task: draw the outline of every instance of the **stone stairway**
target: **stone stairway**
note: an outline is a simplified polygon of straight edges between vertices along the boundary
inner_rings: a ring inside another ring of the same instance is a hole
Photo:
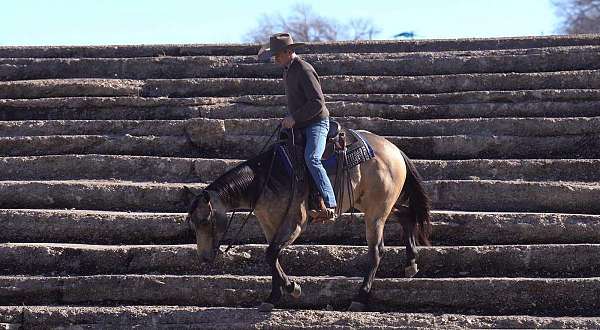
[[[266,315],[254,309],[270,292],[270,277],[263,261],[264,239],[256,221],[252,219],[229,254],[217,260],[213,269],[197,264],[194,239],[185,224],[184,186],[204,187],[222,173],[259,150],[286,111],[278,67],[255,62],[256,45],[188,45],[77,47],[0,47],[0,329],[103,328],[342,328],[406,327],[417,328],[600,328],[600,93],[600,35],[525,38],[314,43],[301,50],[321,75],[330,113],[348,127],[366,129],[385,136],[414,159],[433,201],[433,247],[419,248],[420,273],[413,279],[402,278],[404,257],[399,223],[388,222],[385,235],[387,249],[373,288],[373,312],[342,313],[358,287],[365,268],[364,225],[361,218],[346,215],[333,225],[311,225],[295,245],[283,252],[282,263],[304,288],[300,299],[284,298],[282,308]],[[233,233],[242,221],[234,221]]]

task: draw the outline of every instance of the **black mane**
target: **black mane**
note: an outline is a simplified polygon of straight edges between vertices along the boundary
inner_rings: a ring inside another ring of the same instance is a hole
[[[204,189],[216,192],[221,200],[230,205],[235,205],[242,201],[246,200],[251,204],[258,198],[267,176],[272,160],[274,146],[271,146],[264,152],[254,157],[239,164],[219,177]],[[275,155],[271,172],[271,177],[268,183],[269,188],[278,191],[282,184],[290,179],[284,180],[287,176],[280,165],[279,161]]]

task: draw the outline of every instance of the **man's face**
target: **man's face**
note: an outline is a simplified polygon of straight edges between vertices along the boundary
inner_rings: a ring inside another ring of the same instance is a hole
[[[278,65],[284,66],[288,65],[292,58],[292,53],[293,53],[290,49],[287,49],[280,51],[275,54],[275,63],[280,64]]]

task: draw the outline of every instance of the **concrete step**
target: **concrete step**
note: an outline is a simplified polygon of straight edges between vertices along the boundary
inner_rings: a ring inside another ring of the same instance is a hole
[[[412,158],[429,159],[467,159],[490,158],[520,158],[524,159],[543,158],[565,159],[570,158],[595,158],[600,157],[600,135],[596,134],[584,135],[539,137],[491,136],[464,135],[420,137],[385,137]]]
[[[407,52],[502,49],[522,49],[529,48],[600,45],[599,37],[593,34],[583,35],[542,36],[528,37],[451,39],[431,40],[412,40],[408,41],[388,40],[366,41],[345,41],[321,43],[311,43],[298,49],[298,53],[384,53]],[[106,58],[180,56],[217,55],[256,55],[261,46],[253,44],[196,44],[194,45],[122,45],[100,46],[38,46],[0,47],[0,58],[54,58],[58,57],[79,58]]]
[[[417,94],[324,94],[326,102],[364,103],[378,105],[437,105],[487,103],[526,103],[543,102],[600,101],[600,91],[596,89],[541,89],[537,90],[503,91],[472,91],[447,93]],[[261,106],[283,106],[287,105],[285,95],[271,95],[260,94],[229,97],[160,98],[135,96],[109,97],[54,97],[35,99],[12,99],[0,98],[0,110],[24,111],[58,109],[146,108],[144,109],[163,107],[175,108],[182,107],[235,104]]]
[[[0,181],[0,208],[34,208],[110,210],[165,212],[185,212],[184,196],[184,183],[165,183],[74,180],[70,181]],[[425,180],[425,188],[432,198],[434,209],[443,210],[484,211],[579,213],[591,214],[600,214],[600,207],[596,201],[600,186],[596,183],[511,181],[483,180]],[[185,184],[202,188],[207,185],[203,183],[193,184]]]
[[[282,105],[258,105],[242,103],[224,103],[212,105],[168,105],[128,106],[116,101],[114,106],[107,104],[95,108],[92,102],[88,105],[75,105],[70,107],[54,102],[48,103],[48,107],[56,104],[57,108],[45,108],[40,103],[46,99],[36,99],[34,104],[19,103],[21,107],[14,107],[7,102],[0,106],[0,120],[145,120],[188,119],[199,117],[219,119],[250,118],[278,118],[287,115],[287,107]],[[464,103],[441,105],[412,105],[338,101],[327,102],[327,108],[333,117],[376,117],[401,120],[476,118],[544,117],[562,118],[567,117],[590,117],[599,115],[600,101],[571,100],[573,101],[563,101],[483,103]],[[34,100],[13,100],[17,101],[33,101]],[[35,106],[29,109],[24,106]]]
[[[314,66],[320,76],[337,75],[432,75],[470,73],[513,72],[543,72],[600,69],[598,58],[599,46],[566,47],[476,51],[412,53],[360,53],[308,54],[301,56]],[[196,78],[279,78],[282,74],[282,68],[273,63],[265,64],[258,61],[256,56],[235,56],[231,57],[199,56],[175,57],[165,56],[154,58],[13,58],[0,58],[0,80],[18,80],[74,78],[165,79]]]
[[[186,213],[154,213],[114,212],[83,210],[0,209],[0,223],[3,229],[0,233],[0,242],[43,242],[97,244],[189,244],[195,241],[185,222]],[[432,241],[434,245],[536,244],[557,243],[567,244],[580,243],[600,244],[600,215],[544,213],[492,213],[441,211],[432,211]],[[332,225],[310,224],[297,241],[298,244],[342,244],[365,245],[365,231],[362,213],[353,215],[347,213]],[[235,241],[232,233],[237,233],[247,213],[241,212],[236,214],[230,229],[231,233],[223,243],[265,243],[264,235],[255,218],[251,217],[246,226]],[[391,220],[386,223],[385,239],[386,245],[402,245],[402,229],[398,221]]]
[[[29,120],[27,121],[6,121],[0,122],[0,131],[2,136],[41,136],[60,135],[64,136],[71,135],[115,135],[144,136],[185,136],[187,120],[76,120]]]
[[[542,118],[479,118],[457,119],[403,120],[397,120],[367,117],[332,117],[345,127],[357,130],[366,130],[378,135],[387,136],[416,137],[466,135],[488,136],[493,135],[532,137],[596,134],[600,133],[600,117]],[[195,136],[197,126],[203,129],[212,129],[211,134],[232,135],[270,135],[280,122],[280,118],[262,119],[228,119],[222,120],[201,118],[186,120],[186,126],[192,139],[203,139],[207,133],[201,132],[199,137]],[[18,121],[16,122],[0,122],[1,128],[5,135],[36,135],[47,131],[51,134],[69,134],[43,127],[47,124],[52,125],[63,126],[70,125],[82,127],[82,132],[87,132],[86,125],[101,125],[110,126],[110,122],[98,121],[72,121],[47,121]],[[133,129],[140,125],[166,125],[177,129],[182,122],[172,121],[155,121],[151,122],[137,121],[112,121],[117,128],[129,129],[124,124],[131,125]],[[99,131],[90,129],[91,135]],[[221,132],[215,132],[218,127]],[[30,130],[31,125],[35,128]],[[131,134],[140,134],[136,132]]]
[[[578,71],[570,71],[539,73],[502,73],[466,74],[423,76],[330,76],[320,77],[324,93],[374,94],[381,93],[444,93],[466,91],[478,91],[501,90],[509,91],[539,89],[564,89],[573,88],[577,89],[600,88],[600,70],[582,70]],[[194,79],[149,79],[144,81],[142,96],[190,97],[197,96],[230,96],[254,94],[284,94],[283,85],[279,79],[239,78],[198,78]],[[0,82],[0,97],[11,98],[6,94],[2,93],[3,88],[2,84],[16,84],[20,82]],[[56,89],[57,96],[76,96],[74,95],[61,95],[61,90]]]
[[[186,136],[134,136],[126,134],[124,135],[60,135],[38,136],[0,137],[0,155],[5,156],[43,155],[64,154],[102,154],[135,155],[187,156],[196,157],[202,156],[202,150],[194,146]]]
[[[543,136],[582,135],[600,133],[600,117],[542,118],[479,118],[457,119],[399,120],[365,117],[331,117],[345,127],[357,130],[366,130],[379,135],[420,137],[435,136],[470,135]],[[38,120],[16,121],[0,121],[0,136],[90,135],[101,135],[164,136],[182,136],[191,135],[191,139],[203,139],[206,133],[202,132],[202,137],[195,137],[196,125],[201,127],[217,125],[222,126],[221,134],[236,135],[270,135],[280,122],[281,118],[259,119],[230,119],[220,120],[200,118],[184,120]]]
[[[549,158],[556,159],[579,158],[600,158],[600,133],[557,136],[522,136],[500,135],[462,135],[411,137],[403,136],[383,136],[406,153],[410,158],[423,159],[479,159],[483,158],[518,159]],[[222,121],[209,121],[203,119],[195,121],[195,125],[189,125],[189,135],[192,142],[199,147],[204,157],[216,158],[227,157],[244,159],[254,157],[268,141],[269,132],[264,135],[240,135],[228,134]],[[20,151],[19,142],[15,141],[6,150],[5,155],[31,155]],[[0,146],[4,143],[0,137]]]
[[[128,306],[106,307],[71,306],[2,306],[0,310],[0,315],[18,325],[26,324],[29,329],[45,329],[49,327],[79,327],[87,329],[103,329],[107,327],[114,329],[146,328],[163,329],[183,328],[190,329],[238,329],[259,328],[294,329],[304,328],[325,329],[329,328],[344,329],[407,328],[417,329],[436,328],[452,329],[515,328],[555,329],[594,328],[600,327],[600,317],[540,317],[524,315],[502,316],[435,313],[401,313],[397,312],[385,313],[374,312],[352,313],[337,311],[301,310],[273,310],[267,316],[253,308],[202,307],[182,306]]]
[[[134,80],[112,79],[74,79],[64,80],[58,79],[56,80],[31,80],[4,82],[0,82],[0,98],[22,98],[26,99],[30,98],[41,98],[61,96],[99,96],[103,97],[126,96],[134,96],[139,95],[142,91],[143,82]]]
[[[35,98],[85,96],[136,96],[159,97],[236,96],[252,94],[268,94],[275,95],[285,93],[280,79],[244,78],[196,78],[194,79],[159,79],[137,80],[113,79],[73,79],[31,80],[0,82],[0,98]],[[378,93],[439,93],[500,90],[509,91],[539,89],[581,89],[600,88],[600,70],[580,70],[576,71],[546,72],[542,73],[496,73],[419,76],[326,76],[321,78],[324,93],[371,94]]]
[[[574,101],[565,102],[557,101],[542,102],[450,104],[444,105],[396,105],[375,103],[336,101],[326,103],[331,116],[338,117],[376,117],[388,119],[407,120],[442,119],[475,118],[537,117],[552,117],[556,118],[596,116],[600,115],[598,108],[600,102],[592,101]],[[286,106],[266,106],[238,103],[231,103],[222,105],[197,106],[198,113],[193,114],[197,117],[220,119],[247,118],[265,118],[284,117],[288,112]],[[50,116],[62,118],[84,116],[91,118],[96,115],[104,116],[103,112],[94,113],[92,109],[78,115],[73,110],[60,112],[47,113],[41,112],[30,112],[32,116],[46,118]],[[117,111],[113,112],[115,118],[109,119],[117,119],[121,116],[132,116],[140,112],[131,110],[126,113]],[[155,112],[148,112],[147,116],[156,116]],[[177,108],[173,116],[180,116]],[[14,120],[18,117],[10,117],[6,120]],[[24,116],[27,112],[18,114]]]
[[[129,134],[109,135],[59,135],[0,137],[0,156],[32,156],[70,154],[95,154],[118,155],[182,157],[190,157],[246,159],[256,156],[268,141],[268,135],[223,135],[221,127],[210,127],[206,125],[188,125],[188,136],[157,136],[153,135],[135,136]],[[600,134],[583,134],[577,135],[530,137],[495,135],[464,135],[413,137],[399,136],[383,136],[405,152],[410,158],[436,160],[479,159],[483,158],[496,159],[532,159],[541,158],[558,159],[581,158],[600,158]]]
[[[177,182],[210,182],[241,162],[241,160],[225,159],[190,158],[142,156],[100,155],[92,154],[90,155],[59,155],[12,157],[0,157],[0,166],[4,169],[0,174],[0,180],[53,180],[86,179],[94,180],[111,179],[138,181]],[[552,180],[591,182],[600,181],[600,159],[513,159],[509,160],[489,159],[474,159],[470,160],[413,160],[420,174],[427,180],[437,180],[450,179],[454,180],[477,179],[539,181]]]
[[[213,265],[202,265],[197,262],[196,244],[182,245],[143,246],[30,243],[0,244],[0,275],[21,275],[64,276],[110,274],[125,274],[220,275],[225,274],[270,276],[271,271],[264,260],[266,245],[241,245],[234,248],[225,255],[220,254]],[[418,278],[503,277],[542,277],[551,278],[574,277],[597,277],[600,273],[600,262],[597,257],[600,252],[600,245],[565,245],[551,244],[545,245],[426,247],[419,248],[418,264],[419,268]],[[280,260],[287,273],[294,276],[317,276],[321,275],[355,277],[363,277],[368,268],[367,247],[332,245],[295,245],[283,250]],[[377,273],[378,278],[403,278],[406,261],[405,248],[387,246],[385,256]]]
[[[378,311],[420,311],[451,312],[468,311],[498,315],[519,314],[563,316],[588,316],[597,315],[600,303],[597,298],[600,287],[600,278],[569,278],[565,279],[525,278],[395,279],[375,279],[372,291],[372,307]],[[209,276],[98,275],[60,277],[0,276],[0,287],[7,288],[0,291],[1,301],[6,305],[50,304],[73,305],[91,304],[98,305],[174,305],[197,306],[257,306],[267,297],[271,287],[270,277],[225,275]],[[329,306],[336,309],[346,308],[363,279],[338,277],[298,277],[294,278],[302,287],[303,295],[294,301],[286,295],[280,305],[284,308],[323,309]]]

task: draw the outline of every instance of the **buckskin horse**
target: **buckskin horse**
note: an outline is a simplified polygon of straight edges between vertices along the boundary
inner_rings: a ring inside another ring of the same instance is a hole
[[[301,297],[300,285],[289,279],[278,260],[282,250],[294,242],[310,222],[308,218],[310,186],[307,180],[299,180],[284,167],[276,154],[280,144],[275,143],[263,152],[231,169],[210,184],[198,194],[192,193],[187,222],[195,234],[198,256],[201,262],[212,264],[220,250],[220,244],[229,227],[232,217],[228,222],[226,213],[233,210],[253,209],[267,240],[266,261],[272,274],[272,289],[270,295],[258,308],[262,311],[270,311],[276,306],[285,291],[295,298]],[[424,190],[422,180],[414,165],[406,155],[393,144],[384,138],[363,130],[354,133],[373,149],[373,157],[344,171],[349,181],[342,189],[336,188],[339,209],[345,212],[352,207],[364,213],[368,251],[368,269],[361,286],[348,308],[349,312],[367,309],[372,284],[384,251],[383,230],[387,218],[396,218],[401,223],[407,258],[404,277],[413,277],[418,271],[416,260],[416,244],[429,245],[430,225],[430,200]],[[342,173],[330,173],[331,182],[337,182],[336,177]],[[348,134],[350,130],[342,129]]]

